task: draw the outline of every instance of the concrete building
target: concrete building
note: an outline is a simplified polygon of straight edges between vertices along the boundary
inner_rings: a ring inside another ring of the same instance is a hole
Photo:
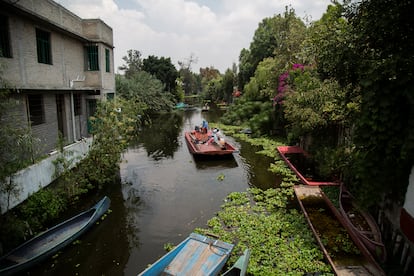
[[[31,127],[34,136],[40,139],[41,148],[39,150],[41,154],[48,153],[56,147],[59,131],[63,135],[68,144],[77,141],[83,137],[88,137],[88,117],[94,114],[97,100],[113,97],[115,92],[115,80],[113,52],[113,33],[111,28],[99,19],[82,19],[57,3],[50,0],[0,0],[0,64],[3,68],[3,77],[7,82],[13,94],[19,101],[19,112],[27,126]]]

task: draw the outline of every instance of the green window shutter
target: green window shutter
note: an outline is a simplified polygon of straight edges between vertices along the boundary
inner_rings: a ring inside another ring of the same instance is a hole
[[[106,72],[110,72],[110,53],[109,49],[105,49],[105,54],[106,68]]]
[[[50,33],[48,32],[43,31],[39,29],[36,29],[36,34],[37,50],[38,62],[41,63],[48,64],[52,64],[51,54],[50,37]]]
[[[99,71],[99,59],[98,46],[96,45],[87,45],[85,48],[85,69],[88,71]]]

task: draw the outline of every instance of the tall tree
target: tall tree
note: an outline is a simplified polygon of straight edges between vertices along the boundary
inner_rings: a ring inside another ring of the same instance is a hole
[[[407,0],[396,1],[386,0],[362,0],[359,5],[347,7],[347,16],[352,27],[352,40],[346,42],[354,46],[359,59],[354,60],[357,77],[356,83],[362,91],[362,112],[357,124],[356,132],[357,158],[352,175],[356,177],[354,188],[358,190],[360,194],[371,203],[379,201],[381,193],[393,191],[404,196],[410,170],[414,163],[414,80],[413,76],[414,60],[414,23],[411,12],[414,7],[414,2]]]
[[[130,78],[142,70],[142,62],[141,53],[137,50],[133,50],[131,49],[127,51],[127,55],[122,58],[124,60],[126,64],[122,65],[117,69],[124,71],[127,78]]]
[[[201,88],[195,75],[191,70],[191,65],[192,67],[193,63],[197,63],[197,59],[192,53],[189,58],[185,61],[179,61],[178,63],[180,67],[179,72],[180,77],[185,96],[191,95],[193,94],[197,94]]]
[[[160,80],[157,79],[147,72],[141,71],[133,76],[132,78],[127,78],[118,74],[116,77],[116,88],[119,96],[132,102],[136,103],[137,110],[137,114],[141,114],[141,110],[145,110],[145,114],[152,114],[171,110],[173,105],[172,96],[170,93],[165,93],[163,89],[164,87]]]
[[[142,66],[142,70],[143,70],[153,75],[162,82],[165,86],[165,91],[174,92],[176,85],[176,80],[178,76],[178,72],[175,67],[172,63],[170,58],[161,57],[161,58],[152,55],[147,58],[143,60]]]
[[[306,27],[304,23],[296,15],[294,9],[286,7],[284,14],[279,14],[270,18],[266,18],[261,22],[256,30],[252,41],[249,50],[243,49],[239,57],[239,66],[240,70],[239,75],[239,85],[241,90],[253,76],[255,71],[260,62],[266,58],[271,57],[275,57],[283,59],[283,64],[287,63],[291,64],[297,62],[297,53],[299,52],[300,46],[305,37]]]

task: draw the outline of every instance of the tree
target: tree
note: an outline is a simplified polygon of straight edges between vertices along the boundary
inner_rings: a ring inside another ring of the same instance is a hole
[[[232,100],[232,95],[234,91],[234,89],[236,85],[236,77],[233,71],[229,69],[227,69],[222,79],[223,99],[224,100],[227,102],[231,102]]]
[[[285,13],[283,15],[279,14],[270,18],[266,18],[261,22],[256,30],[252,41],[249,50],[243,49],[242,50],[239,57],[239,66],[240,70],[239,75],[239,84],[240,88],[243,88],[254,74],[255,71],[260,62],[269,57],[276,57],[283,60],[280,63],[287,67],[297,62],[297,54],[301,48],[301,44],[305,37],[306,27],[302,20],[296,17],[294,9],[286,7]]]
[[[0,172],[0,194],[5,194],[7,202],[6,207],[8,209],[10,198],[12,195],[17,196],[19,192],[17,184],[13,182],[13,174],[22,169],[35,162],[34,156],[37,154],[33,151],[40,140],[34,138],[29,127],[25,127],[21,117],[18,112],[19,101],[15,98],[7,88],[1,86],[0,91]]]
[[[143,60],[142,66],[142,70],[143,70],[153,75],[162,82],[165,86],[164,90],[170,92],[175,92],[176,82],[177,76],[178,78],[178,73],[175,67],[171,62],[171,59],[163,57],[159,58],[152,55],[147,58]]]
[[[180,67],[179,71],[182,87],[184,91],[185,96],[190,96],[188,95],[197,94],[200,90],[201,92],[201,82],[200,80],[200,85],[198,85],[198,81],[194,73],[192,73],[191,68],[191,67],[193,63],[197,63],[197,59],[192,53],[189,58],[185,61],[179,61],[178,63]]]
[[[142,64],[141,53],[137,50],[133,50],[131,49],[127,51],[127,55],[122,58],[125,62],[126,64],[123,65],[119,67],[119,70],[125,71],[125,74],[126,78],[130,78],[142,70]]]
[[[358,59],[358,52],[355,51],[354,43],[351,39],[353,35],[351,31],[351,27],[347,19],[343,17],[344,11],[344,7],[337,3],[334,5],[329,5],[326,11],[320,20],[312,24],[309,30],[307,38],[304,43],[304,51],[303,55],[309,64],[315,64],[321,77],[324,79],[334,78],[344,86],[350,83],[355,83],[356,75],[355,65]]]
[[[137,115],[144,111],[147,114],[155,114],[157,113],[171,110],[173,103],[173,96],[169,93],[164,93],[164,87],[161,81],[145,71],[141,71],[133,76],[132,78],[127,78],[120,75],[116,75],[116,89],[119,96],[134,103],[137,109]]]
[[[349,176],[353,181],[353,187],[365,202],[372,204],[380,200],[382,194],[395,193],[396,198],[401,200],[405,193],[411,168],[414,163],[414,80],[413,76],[414,60],[413,50],[414,46],[414,24],[411,13],[413,2],[408,0],[396,1],[382,0],[370,1],[364,0],[358,5],[351,5],[347,7],[347,17],[352,27],[352,36],[349,41],[355,48],[358,58],[354,60],[356,75],[355,83],[360,89],[362,98],[361,115],[356,125],[355,138],[356,147],[354,167],[352,172]]]

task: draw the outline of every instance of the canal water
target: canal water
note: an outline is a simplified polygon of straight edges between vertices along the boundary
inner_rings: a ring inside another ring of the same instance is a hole
[[[206,227],[206,222],[219,211],[225,197],[230,193],[244,191],[251,186],[263,188],[275,187],[277,181],[275,176],[267,170],[271,160],[255,153],[259,148],[226,136],[227,140],[235,145],[239,150],[231,160],[195,160],[188,150],[184,137],[184,131],[192,130],[205,119],[211,122],[217,121],[221,115],[219,110],[206,112],[196,110],[163,115],[153,119],[152,126],[144,127],[124,155],[120,168],[120,183],[110,187],[101,194],[92,197],[82,210],[90,206],[105,194],[111,198],[111,212],[103,220],[84,235],[74,244],[66,248],[56,256],[33,268],[27,275],[136,275],[164,254],[164,244],[178,244],[197,227]]]

